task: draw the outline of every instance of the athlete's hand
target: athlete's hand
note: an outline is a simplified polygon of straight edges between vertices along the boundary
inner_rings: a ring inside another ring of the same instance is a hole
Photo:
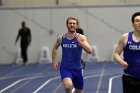
[[[126,69],[128,67],[128,63],[124,61],[123,60],[120,64],[122,65],[123,69]]]
[[[75,37],[79,44],[81,44],[81,40],[79,35],[76,33],[75,33],[74,37]]]
[[[54,62],[56,63],[52,63],[53,69],[55,72],[58,68],[58,63]]]

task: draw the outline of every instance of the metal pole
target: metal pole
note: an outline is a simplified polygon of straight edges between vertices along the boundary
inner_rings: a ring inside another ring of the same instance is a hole
[[[2,6],[2,0],[0,0],[0,6]]]

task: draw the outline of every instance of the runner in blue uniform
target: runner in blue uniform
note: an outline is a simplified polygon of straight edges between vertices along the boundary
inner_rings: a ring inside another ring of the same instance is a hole
[[[83,87],[84,85],[82,73],[82,65],[81,60],[82,48],[88,53],[92,54],[92,49],[87,40],[85,36],[78,33],[76,33],[76,29],[78,26],[78,19],[77,19],[73,17],[68,17],[66,24],[68,31],[67,33],[60,36],[57,39],[52,50],[52,65],[54,70],[56,70],[58,69],[57,56],[57,50],[60,45],[61,45],[62,49],[62,57],[60,67],[60,73],[61,77],[65,90],[66,93],[72,93],[72,89],[74,85],[75,91],[75,93],[83,93]]]
[[[116,48],[114,55],[114,59],[123,67],[124,71],[122,78],[123,84],[123,93],[140,93],[140,12],[137,12],[133,14],[131,19],[133,28],[134,28],[134,31],[127,33],[124,34],[120,39]],[[120,56],[122,52],[123,50],[123,60]]]

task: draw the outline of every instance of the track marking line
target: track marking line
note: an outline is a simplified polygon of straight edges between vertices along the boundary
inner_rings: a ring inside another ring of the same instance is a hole
[[[50,82],[52,81],[60,78],[60,76],[58,76],[47,80],[46,82],[45,80],[45,84],[44,82],[40,87],[36,89],[33,93],[37,93],[38,92]]]
[[[99,92],[101,85],[104,73],[105,69],[105,64],[104,64],[102,69],[101,72],[98,84],[97,88],[96,93],[100,93]]]
[[[62,83],[60,83],[52,93],[57,93],[57,92],[60,88],[62,85]]]
[[[111,93],[112,89],[112,84],[113,80],[122,76],[123,75],[118,75],[111,77],[109,80],[109,84],[108,88],[109,86],[108,93]]]
[[[24,78],[17,80],[17,81],[13,83],[1,90],[0,89],[0,93],[4,92],[5,91],[19,83],[23,81],[32,79],[39,78],[41,78],[39,76],[36,76],[32,77]],[[42,75],[41,77],[43,77]]]

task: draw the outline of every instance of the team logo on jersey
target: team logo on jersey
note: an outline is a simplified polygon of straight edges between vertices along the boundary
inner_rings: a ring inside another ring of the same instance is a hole
[[[132,50],[140,50],[140,45],[129,45],[129,49]]]
[[[77,48],[77,44],[63,44],[63,47],[66,48]]]
[[[74,43],[73,41],[72,43]]]
[[[128,42],[128,44],[131,44],[133,42]]]

